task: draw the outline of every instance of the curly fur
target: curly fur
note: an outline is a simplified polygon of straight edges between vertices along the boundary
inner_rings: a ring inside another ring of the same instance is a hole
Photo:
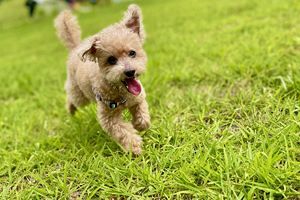
[[[88,104],[95,101],[94,89],[101,94],[103,98],[114,100],[122,97],[127,99],[126,103],[113,110],[107,107],[104,103],[97,101],[97,114],[98,120],[104,130],[127,151],[131,151],[135,154],[140,154],[142,150],[142,139],[136,132],[148,129],[150,125],[150,117],[146,100],[146,95],[143,88],[138,96],[129,93],[122,82],[125,70],[135,70],[137,74],[143,74],[146,68],[147,56],[142,47],[145,38],[145,34],[142,22],[142,16],[140,8],[136,5],[130,5],[124,15],[123,19],[119,22],[108,27],[96,34],[80,42],[80,30],[76,18],[68,11],[63,12],[55,19],[55,25],[58,35],[68,48],[71,50],[69,56],[67,64],[67,80],[65,86],[67,97],[67,108],[70,113],[74,114],[77,108]],[[122,111],[128,108],[133,117],[131,123],[122,120]],[[118,59],[118,63],[112,66],[107,63],[107,58],[112,55]],[[129,58],[127,53],[131,50],[136,51],[136,58]]]
[[[72,49],[79,45],[80,43],[81,37],[81,33],[80,28],[77,22],[76,17],[73,16],[69,10],[65,10],[56,18],[55,23],[55,29],[56,27],[58,37],[60,38],[68,49]]]

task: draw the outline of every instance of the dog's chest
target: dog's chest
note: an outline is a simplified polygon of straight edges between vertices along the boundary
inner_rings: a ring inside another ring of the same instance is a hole
[[[92,89],[95,99],[97,102],[105,104],[107,107],[111,107],[111,105],[113,105],[113,109],[116,107],[130,107],[134,105],[140,101],[145,95],[143,90],[138,96],[135,96],[126,91],[127,90],[123,88],[113,87],[95,87],[95,85]]]

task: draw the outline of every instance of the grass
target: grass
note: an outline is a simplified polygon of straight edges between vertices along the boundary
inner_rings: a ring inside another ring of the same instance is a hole
[[[145,25],[148,35],[145,47],[149,57],[147,73],[142,78],[147,94],[153,124],[150,130],[143,133],[144,143],[143,155],[137,158],[125,153],[102,131],[97,122],[94,104],[82,109],[73,117],[69,116],[64,108],[65,98],[64,90],[66,51],[55,36],[53,25],[53,16],[40,16],[32,20],[27,19],[22,1],[10,1],[0,4],[0,131],[0,199],[118,199],[122,198],[141,199],[300,199],[300,122],[299,118],[300,76],[300,2],[296,0],[285,1],[279,0],[200,0],[137,1],[143,10]],[[120,19],[129,2],[97,7],[90,13],[77,13],[85,37]]]

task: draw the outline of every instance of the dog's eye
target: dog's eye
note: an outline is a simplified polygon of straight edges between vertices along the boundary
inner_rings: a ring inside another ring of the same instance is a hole
[[[117,62],[117,58],[113,56],[110,56],[109,58],[108,56],[107,63],[111,65],[115,65]]]
[[[136,55],[136,52],[132,50],[128,52],[130,53],[128,54],[130,58],[131,56],[133,59]]]

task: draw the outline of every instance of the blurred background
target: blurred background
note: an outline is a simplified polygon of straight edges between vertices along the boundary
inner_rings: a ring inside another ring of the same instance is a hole
[[[25,11],[23,10],[27,10],[26,12],[29,17],[38,17],[44,15],[51,15],[56,13],[62,10],[67,8],[81,12],[89,12],[92,8],[92,6],[101,6],[110,4],[115,3],[119,3],[123,0],[0,0],[0,5],[3,7],[11,7],[13,6],[15,10],[10,10],[12,9],[7,10],[7,12],[11,12],[16,18],[19,16],[23,16]],[[2,11],[1,15],[3,16],[8,14]]]

